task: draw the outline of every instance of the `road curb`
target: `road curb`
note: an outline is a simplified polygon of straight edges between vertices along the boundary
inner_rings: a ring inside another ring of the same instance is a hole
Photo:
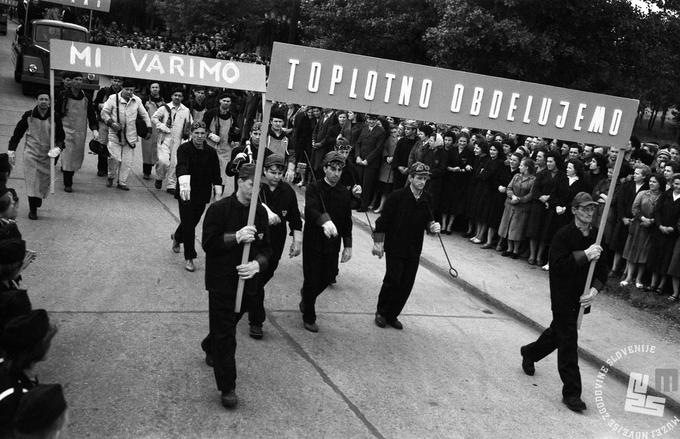
[[[452,278],[447,269],[441,267],[441,264],[436,263],[421,254],[420,265],[441,277],[453,282],[464,291],[483,301],[507,315],[530,327],[540,333],[547,328],[515,308],[498,299],[487,292],[461,278]],[[579,358],[594,366],[598,369],[602,366],[607,364],[605,359],[579,345],[578,350]],[[675,412],[680,412],[680,400],[656,390],[650,385],[647,392],[648,395],[662,397],[666,399],[665,407]],[[608,365],[607,376],[612,376],[621,383],[627,386],[629,379],[629,372],[614,366]],[[354,223],[370,234],[372,230],[367,223],[361,216],[353,214]],[[518,348],[517,364],[520,365],[519,346]]]

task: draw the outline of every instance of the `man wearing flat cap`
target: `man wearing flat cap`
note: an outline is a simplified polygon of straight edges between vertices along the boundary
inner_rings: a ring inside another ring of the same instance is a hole
[[[398,317],[406,303],[414,284],[422,249],[424,231],[428,233],[440,233],[441,225],[433,220],[430,206],[431,198],[429,193],[423,190],[430,176],[429,166],[417,161],[409,167],[408,186],[395,191],[388,196],[380,216],[376,221],[373,237],[374,245],[372,253],[380,258],[386,253],[386,271],[379,297],[375,317],[375,324],[383,329],[387,324],[400,331],[403,327]]]
[[[201,345],[206,354],[206,363],[213,366],[218,389],[221,393],[221,401],[224,407],[233,408],[238,404],[238,399],[235,392],[236,376],[235,354],[236,346],[236,326],[244,311],[252,309],[259,281],[259,273],[263,273],[267,268],[272,255],[270,243],[267,211],[261,204],[257,204],[254,225],[247,224],[252,193],[255,168],[255,164],[245,164],[239,167],[236,192],[230,196],[214,203],[208,208],[203,224],[202,246],[206,254],[205,277],[205,284],[209,294],[209,333]],[[239,312],[235,312],[236,293],[239,279],[245,279],[243,301]],[[245,243],[251,243],[248,263],[240,264]]]
[[[345,162],[345,157],[335,150],[326,154],[323,161],[324,178],[313,182],[308,186],[305,195],[305,223],[303,231],[303,274],[304,278],[301,294],[300,310],[303,315],[304,328],[311,332],[318,332],[316,321],[315,305],[317,298],[331,283],[338,271],[338,258],[342,241],[343,249],[340,262],[344,263],[350,260],[352,255],[352,236],[351,193],[347,188],[339,183]]]
[[[535,371],[534,363],[539,361],[557,349],[558,372],[563,383],[563,402],[570,410],[579,412],[586,409],[586,405],[581,399],[581,379],[578,364],[578,331],[577,324],[580,307],[588,308],[597,294],[607,282],[607,268],[601,257],[602,247],[596,244],[597,229],[592,225],[593,215],[598,205],[587,192],[579,192],[572,201],[573,222],[563,227],[557,231],[551,243],[549,279],[553,319],[550,325],[535,342],[521,347],[522,367],[526,375],[534,375]],[[591,260],[596,262],[594,275],[588,293],[583,294]]]
[[[283,180],[286,163],[284,157],[278,154],[272,154],[264,159],[263,176],[259,194],[259,200],[268,213],[272,252],[268,267],[261,274],[256,296],[253,302],[254,309],[249,309],[250,337],[260,340],[263,336],[262,326],[266,316],[264,306],[265,285],[271,280],[278,265],[283,252],[287,234],[287,223],[293,238],[289,253],[290,258],[300,255],[302,248],[302,222],[295,192],[289,184]]]
[[[101,118],[101,111],[106,100],[113,94],[120,92],[122,85],[122,78],[117,76],[112,76],[110,79],[111,82],[110,86],[101,88],[97,92],[91,104],[96,114],[98,121],[98,137],[95,139],[106,148],[108,141],[108,127]],[[103,177],[108,174],[108,155],[104,154],[98,154],[97,173],[98,176]]]
[[[63,176],[64,190],[71,193],[74,174],[81,168],[84,158],[88,126],[94,132],[98,127],[97,117],[93,107],[88,104],[90,100],[82,89],[83,77],[81,73],[70,72],[63,75],[71,78],[71,85],[55,104],[55,110],[60,115],[65,135],[63,152],[61,156],[61,168]]]

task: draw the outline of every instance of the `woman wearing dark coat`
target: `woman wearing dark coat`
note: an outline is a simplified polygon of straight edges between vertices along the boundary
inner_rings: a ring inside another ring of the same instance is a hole
[[[444,189],[441,199],[441,209],[443,216],[442,229],[442,233],[451,234],[454,220],[459,215],[465,213],[466,199],[466,195],[468,190],[471,174],[471,164],[473,160],[473,152],[468,146],[468,137],[466,133],[461,133],[457,140],[455,145],[449,149],[447,160],[447,172],[444,178]]]
[[[653,273],[651,283],[648,290],[662,294],[667,280],[667,272],[674,254],[674,249],[678,236],[677,224],[680,219],[680,174],[674,174],[671,178],[671,189],[663,192],[656,205],[654,229],[651,232],[651,238],[650,248],[646,264],[647,269]]]
[[[590,194],[591,190],[587,185],[583,178],[583,165],[581,161],[577,159],[570,159],[566,161],[565,172],[557,181],[554,191],[549,200],[549,210],[543,232],[543,242],[548,243],[559,229],[573,221],[573,214],[571,211],[571,203],[576,194],[580,192],[586,192]],[[547,270],[549,266],[545,265],[541,268]]]
[[[496,236],[504,210],[506,197],[505,188],[510,180],[511,176],[509,167],[505,163],[505,157],[500,143],[496,142],[492,142],[489,148],[489,155],[490,159],[484,171],[487,177],[486,182],[488,198],[486,203],[484,203],[485,209],[483,221],[487,229],[486,236],[486,241],[481,248],[488,249],[493,247],[493,241]],[[499,187],[503,187],[503,192],[499,191]]]
[[[528,262],[533,265],[532,262],[542,266],[546,260],[546,249],[549,243],[543,240],[543,231],[545,227],[548,214],[550,210],[550,200],[556,190],[556,186],[562,179],[566,178],[561,170],[561,159],[558,152],[550,151],[543,154],[546,167],[538,172],[532,190],[532,203],[527,226],[527,236],[530,240],[530,247],[534,256],[530,255]],[[541,160],[541,153],[537,154],[537,163],[540,168]]]
[[[489,161],[488,150],[488,145],[486,141],[477,139],[473,151],[474,155],[473,159],[470,184],[468,194],[467,214],[470,220],[469,230],[464,236],[468,237],[473,236],[470,241],[476,244],[481,244],[481,240],[482,232],[487,232],[483,227],[481,215],[482,205],[487,201],[482,198],[486,191],[486,183],[483,179],[483,171]]]

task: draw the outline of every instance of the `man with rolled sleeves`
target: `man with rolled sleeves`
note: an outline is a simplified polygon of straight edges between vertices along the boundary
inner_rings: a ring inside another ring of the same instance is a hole
[[[379,297],[375,317],[375,324],[383,329],[387,324],[401,331],[403,326],[398,317],[406,303],[413,287],[418,268],[423,242],[424,231],[431,233],[439,233],[441,226],[431,218],[431,195],[423,190],[430,177],[430,167],[420,162],[415,162],[409,167],[408,185],[391,193],[387,198],[380,216],[375,223],[373,254],[381,258],[386,253],[386,271]]]
[[[352,234],[351,193],[347,188],[339,183],[346,158],[336,150],[326,154],[323,161],[324,178],[308,185],[305,195],[305,223],[303,231],[303,274],[304,278],[301,294],[300,310],[303,315],[304,328],[311,332],[318,332],[316,321],[315,305],[317,297],[328,287],[338,271],[338,257],[340,252],[341,240],[344,247],[340,262],[344,263],[350,260],[352,255]]]
[[[249,309],[250,337],[260,340],[263,336],[262,326],[266,316],[264,305],[264,287],[273,276],[282,255],[287,235],[286,223],[288,224],[293,237],[289,253],[290,258],[300,255],[302,248],[302,222],[295,192],[287,182],[282,180],[286,169],[286,161],[283,155],[273,154],[265,157],[263,171],[263,179],[260,187],[259,198],[268,215],[272,254],[267,269],[261,273],[257,292],[253,302],[253,308]]]
[[[209,207],[203,222],[202,246],[206,254],[205,282],[209,295],[209,333],[201,345],[206,354],[206,364],[213,366],[218,389],[221,393],[221,404],[228,409],[236,407],[238,400],[235,392],[236,370],[235,358],[236,342],[236,326],[244,311],[250,309],[257,290],[259,274],[265,271],[272,256],[269,235],[268,216],[264,206],[257,204],[254,226],[247,223],[252,194],[255,164],[245,164],[240,167],[237,182],[237,190],[230,196],[214,203]],[[245,280],[241,309],[235,313],[236,292],[239,279]],[[241,264],[241,260],[245,243],[250,243],[249,263]]]
[[[553,320],[550,325],[535,342],[521,347],[522,367],[526,374],[532,376],[535,372],[534,362],[539,361],[557,349],[558,370],[563,384],[563,402],[570,410],[578,412],[585,410],[587,405],[581,400],[581,379],[578,363],[578,333],[577,323],[580,307],[587,308],[606,283],[607,277],[607,268],[601,257],[602,247],[596,244],[597,229],[592,225],[593,215],[598,205],[587,192],[579,192],[572,201],[572,211],[574,215],[574,221],[558,230],[551,243],[549,280]],[[597,260],[593,279],[587,294],[583,294],[590,263]]]

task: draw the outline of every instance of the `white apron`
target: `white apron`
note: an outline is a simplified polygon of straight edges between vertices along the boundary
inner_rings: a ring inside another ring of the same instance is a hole
[[[150,164],[154,164],[158,161],[157,154],[158,130],[153,123],[152,125],[151,136],[148,140],[142,138],[142,153],[143,163]],[[146,104],[146,108],[149,115],[153,115],[162,103],[157,104],[150,100]]]
[[[50,159],[47,154],[50,149],[50,119],[42,120],[29,115],[28,120],[28,129],[26,133],[26,141],[24,149],[24,170],[25,184],[28,197],[33,197],[46,198],[49,192],[50,182]]]
[[[87,115],[88,99],[84,98],[80,100],[76,100],[69,97],[68,100],[66,116],[62,120],[63,127],[65,134],[65,148],[61,155],[62,170],[67,171],[78,171],[81,167],[84,159],[85,145],[88,124]]]

